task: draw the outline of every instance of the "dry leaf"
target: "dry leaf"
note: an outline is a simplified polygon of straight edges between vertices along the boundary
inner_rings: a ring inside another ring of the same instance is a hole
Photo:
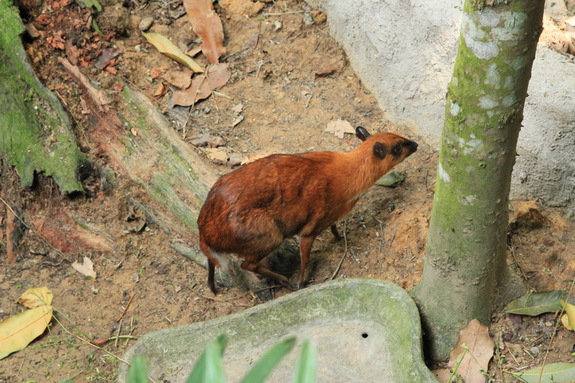
[[[111,60],[120,55],[123,52],[119,49],[115,48],[105,48],[100,55],[97,60],[95,64],[95,68],[102,70],[109,64]]]
[[[432,372],[440,383],[450,383],[450,379],[452,374],[450,370],[448,369],[435,369],[437,370],[432,370]]]
[[[352,126],[349,122],[344,120],[339,119],[334,121],[329,122],[327,128],[324,130],[327,132],[332,133],[338,137],[338,138],[343,139],[345,133],[355,134],[355,131]]]
[[[176,87],[180,89],[187,89],[191,84],[191,80],[193,73],[185,68],[181,71],[170,71],[164,75],[164,79]]]
[[[197,101],[202,100],[210,96],[214,90],[218,89],[225,85],[231,76],[231,72],[227,64],[218,64],[210,67],[205,75],[199,75],[194,78],[190,87],[183,91],[174,91],[172,98],[173,105],[190,106],[196,103]]]
[[[184,6],[191,24],[194,32],[202,39],[201,48],[208,61],[212,64],[218,64],[220,56],[226,53],[226,49],[222,46],[224,37],[222,25],[220,18],[214,10],[211,0],[184,0]]]
[[[20,313],[9,318],[0,323],[0,360],[8,355],[24,348],[37,337],[43,333],[51,320],[53,310],[50,304],[52,301],[52,292],[44,286],[43,288],[30,289],[25,292],[18,301],[26,306],[33,308]],[[44,302],[49,304],[43,304]]]
[[[143,36],[161,53],[167,56],[192,70],[193,71],[199,73],[203,72],[202,67],[198,64],[190,57],[186,55],[174,44],[170,40],[164,36],[160,34],[156,33],[142,33]]]
[[[461,358],[463,353],[465,354],[456,372],[466,383],[485,383],[486,378],[482,371],[487,371],[489,362],[493,355],[494,343],[488,333],[488,327],[480,323],[477,319],[472,319],[465,328],[461,330],[459,340],[450,355],[448,366],[453,369]],[[464,344],[467,348],[467,352],[465,352]]]
[[[161,83],[158,83],[152,95],[156,98],[157,98],[161,97],[167,93],[168,89],[169,88],[165,86],[164,83],[160,82]]]
[[[83,265],[78,262],[73,262],[72,266],[75,270],[86,276],[91,278],[96,279],[96,274],[94,270],[93,269],[93,263],[88,257],[84,257],[83,261]]]
[[[23,293],[17,302],[21,304],[27,308],[33,308],[44,305],[51,305],[53,299],[53,295],[51,291],[46,287],[37,288],[29,289]]]

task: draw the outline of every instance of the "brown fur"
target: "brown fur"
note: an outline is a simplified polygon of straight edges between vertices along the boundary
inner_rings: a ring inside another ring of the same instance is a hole
[[[244,259],[242,268],[268,276],[289,285],[287,278],[261,266],[259,262],[279,246],[287,238],[300,234],[301,265],[299,285],[303,282],[305,269],[314,240],[322,231],[331,226],[334,236],[340,237],[334,224],[350,212],[360,196],[380,178],[417,149],[417,143],[391,133],[379,133],[372,136],[364,128],[358,127],[357,134],[365,142],[349,153],[325,152],[314,152],[291,155],[285,154],[271,155],[244,166],[220,178],[212,188],[198,218],[201,251],[208,257],[209,268],[208,285],[215,294],[214,267],[221,265],[214,253],[233,253]]]

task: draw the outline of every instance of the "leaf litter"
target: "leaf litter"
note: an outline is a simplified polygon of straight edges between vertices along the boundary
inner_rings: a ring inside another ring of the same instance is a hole
[[[174,92],[171,100],[174,105],[185,106],[190,106],[201,100],[208,98],[214,90],[216,90],[224,86],[231,77],[231,71],[227,64],[217,64],[209,67],[206,74],[198,75],[192,80],[191,85],[188,89]]]
[[[184,0],[184,4],[189,20],[192,25],[193,30],[202,40],[201,47],[202,51],[210,64],[219,64],[219,57],[226,53],[226,49],[223,45],[224,35],[221,20],[215,11],[211,0]]]
[[[477,319],[473,319],[462,329],[457,343],[450,354],[449,367],[453,369],[457,366],[455,373],[461,377],[467,383],[485,383],[486,377],[484,374],[488,369],[489,362],[494,354],[494,342],[489,335],[489,331],[488,327],[480,323]]]
[[[53,309],[51,305],[53,296],[51,291],[46,287],[30,289],[23,293],[18,302],[25,306],[28,310],[12,316],[0,323],[0,360],[11,354],[27,347],[30,343],[44,332],[51,320]]]

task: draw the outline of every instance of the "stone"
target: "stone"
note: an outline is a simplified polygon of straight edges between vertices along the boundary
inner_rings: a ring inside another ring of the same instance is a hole
[[[145,32],[150,29],[154,22],[154,19],[151,17],[144,17],[140,22],[138,26],[139,30]]]
[[[370,279],[341,279],[306,288],[241,312],[209,321],[160,330],[143,336],[124,356],[124,360],[129,361],[137,354],[143,354],[148,360],[149,376],[157,381],[184,382],[204,349],[221,334],[227,334],[229,341],[223,357],[226,381],[239,381],[263,353],[281,340],[296,335],[298,344],[282,361],[266,381],[270,383],[291,381],[303,339],[310,339],[317,351],[317,382],[384,382],[389,383],[438,382],[423,362],[420,320],[416,306],[405,290],[390,282]],[[124,364],[120,367],[118,382],[126,382],[128,367]]]

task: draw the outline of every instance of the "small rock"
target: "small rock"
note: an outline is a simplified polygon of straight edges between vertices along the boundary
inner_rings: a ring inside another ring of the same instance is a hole
[[[211,148],[217,148],[215,147],[225,146],[225,142],[222,137],[208,134],[201,134],[203,135],[198,135],[190,138],[190,143],[197,147],[205,147],[207,146]]]
[[[211,148],[217,148],[215,147],[225,146],[225,143],[222,137],[218,136],[211,136],[210,134],[210,138],[208,142],[208,146]]]
[[[247,162],[247,158],[241,155],[237,154],[231,154],[229,158],[227,163],[226,164],[227,167],[232,168],[239,166],[246,162]]]
[[[314,20],[311,14],[309,13],[305,13],[303,19],[303,23],[308,26],[310,26],[314,24]]]
[[[203,147],[207,146],[209,141],[210,141],[210,135],[206,134],[204,134],[200,135],[194,136],[190,138],[190,143],[195,146],[198,147]]]
[[[280,20],[276,20],[273,24],[273,30],[274,32],[280,30],[282,27],[282,22]]]
[[[539,351],[540,351],[538,347],[531,347],[530,352],[529,350],[530,354],[534,357],[537,357],[539,355]]]
[[[140,22],[138,26],[141,31],[145,32],[149,29],[150,29],[154,22],[154,19],[151,17],[144,17]]]

